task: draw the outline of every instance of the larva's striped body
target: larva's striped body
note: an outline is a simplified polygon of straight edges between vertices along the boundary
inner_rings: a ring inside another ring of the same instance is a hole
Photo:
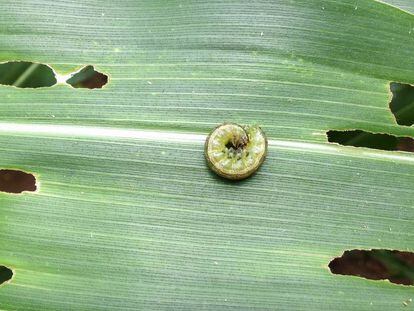
[[[233,180],[239,180],[247,178],[257,170],[263,162],[267,153],[267,140],[263,131],[257,126],[242,126],[232,123],[224,123],[214,129],[206,139],[205,148],[205,157],[210,168],[219,175],[225,178]]]

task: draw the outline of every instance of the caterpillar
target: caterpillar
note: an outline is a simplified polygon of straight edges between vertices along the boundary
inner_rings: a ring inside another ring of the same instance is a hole
[[[232,180],[241,180],[247,178],[257,171],[265,159],[267,152],[267,140],[264,132],[257,126],[244,126],[233,123],[225,123],[214,128],[207,138],[205,144],[205,157],[208,165],[213,172],[224,178]]]

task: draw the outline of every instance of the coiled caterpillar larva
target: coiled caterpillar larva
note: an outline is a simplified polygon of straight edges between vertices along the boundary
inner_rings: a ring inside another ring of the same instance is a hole
[[[205,156],[209,167],[218,175],[227,179],[236,180],[242,180],[252,175],[261,165],[265,159],[267,152],[267,140],[263,131],[257,126],[243,126],[232,123],[225,123],[216,127],[208,136],[205,143]]]

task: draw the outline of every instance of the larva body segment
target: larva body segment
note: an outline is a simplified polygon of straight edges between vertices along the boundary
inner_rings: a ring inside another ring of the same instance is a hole
[[[267,140],[263,131],[257,126],[243,126],[232,123],[225,123],[216,127],[207,138],[205,144],[205,157],[210,168],[217,174],[227,179],[236,180],[242,180],[252,175],[262,165],[267,153]]]

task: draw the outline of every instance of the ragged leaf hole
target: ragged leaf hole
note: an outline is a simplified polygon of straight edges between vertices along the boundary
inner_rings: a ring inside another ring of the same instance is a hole
[[[18,170],[0,169],[0,192],[12,193],[13,194],[18,194],[26,191],[33,192],[37,190],[36,177],[32,174],[28,173]]]
[[[404,126],[410,126],[414,124],[414,86],[407,84],[400,83],[396,82],[390,82],[390,88],[392,95],[392,99],[389,105],[390,109],[394,116],[397,123]]]
[[[71,74],[69,80],[66,75],[62,76],[56,73],[54,71],[51,66],[39,63],[24,61],[12,61],[0,64],[0,85],[11,86],[22,88],[38,88],[51,87],[57,84],[66,83],[75,88],[85,88],[90,89],[101,88],[108,83],[108,76],[100,72],[96,71],[92,65],[86,66],[79,71]],[[65,79],[62,82],[62,77]]]
[[[10,61],[12,62],[0,63],[0,84],[8,86],[12,86],[20,88],[35,88],[50,87],[56,84],[57,80],[53,71],[48,65],[37,63],[22,61]]]
[[[14,274],[13,271],[5,266],[0,265],[0,285],[4,284],[4,283],[8,282],[12,279]]]
[[[344,131],[330,130],[327,134],[328,141],[332,143],[337,143],[341,145],[347,146],[362,147],[382,150],[395,151],[399,151],[414,152],[414,139],[410,137],[399,137],[387,134],[376,133],[372,133],[360,130],[348,130]]]
[[[95,70],[93,66],[89,65],[82,69],[78,72],[73,74],[66,82],[75,88],[83,88],[92,89],[101,88],[108,83],[108,76],[102,73]]]
[[[372,280],[389,280],[391,283],[410,286],[410,285],[414,285],[414,252],[381,249],[363,250],[346,250],[341,257],[334,258],[329,264],[330,271],[334,274],[353,276],[356,276]]]

